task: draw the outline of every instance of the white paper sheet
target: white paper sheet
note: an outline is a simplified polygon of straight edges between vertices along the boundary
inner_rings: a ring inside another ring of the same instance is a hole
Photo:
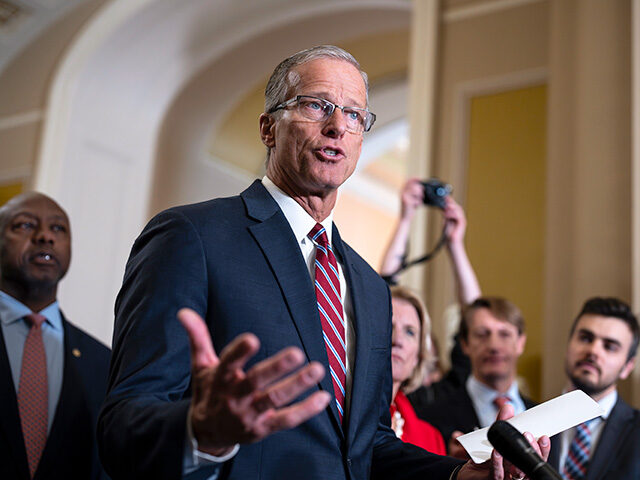
[[[530,432],[536,439],[544,435],[551,436],[605,413],[596,402],[583,392],[578,389],[545,402],[507,420],[511,424],[522,433]],[[488,427],[458,437],[458,440],[469,454],[475,463],[480,463],[489,459],[493,448],[487,438]]]

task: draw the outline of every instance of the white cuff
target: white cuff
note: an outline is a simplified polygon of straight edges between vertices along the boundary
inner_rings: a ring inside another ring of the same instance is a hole
[[[192,448],[192,461],[194,466],[215,463],[223,463],[229,460],[235,456],[239,450],[239,444],[235,444],[231,452],[222,456],[217,456],[211,455],[198,449],[198,443],[193,433],[191,422],[191,411],[190,409],[187,418],[187,437]]]

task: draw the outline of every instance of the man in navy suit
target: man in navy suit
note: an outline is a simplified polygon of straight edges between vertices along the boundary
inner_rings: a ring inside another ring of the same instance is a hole
[[[54,200],[40,193],[28,193],[13,198],[0,209],[0,412],[0,479],[55,479],[59,478],[90,479],[106,478],[98,460],[95,430],[98,412],[105,395],[109,356],[108,348],[69,323],[60,310],[56,299],[57,285],[68,269],[70,260],[70,225],[66,214]],[[36,370],[42,374],[39,393],[31,393],[30,382],[34,380]],[[37,336],[29,320],[32,314],[38,314],[41,322]],[[41,406],[34,415],[27,413],[28,406],[35,402]],[[40,360],[34,365],[27,365],[29,358]],[[41,419],[35,425],[27,417]],[[27,341],[42,348],[27,347]],[[30,352],[41,353],[39,358]]]
[[[572,326],[565,359],[565,368],[569,383],[568,390],[580,389],[597,401],[604,412],[602,416],[588,422],[586,426],[575,427],[553,437],[549,461],[566,479],[604,480],[609,479],[623,480],[640,478],[640,412],[624,402],[617,392],[617,382],[628,377],[634,368],[639,338],[639,328],[637,319],[628,305],[619,299],[595,297],[586,301]],[[571,448],[579,429],[586,429],[588,433],[580,438],[580,451]]]
[[[515,304],[501,297],[480,297],[465,308],[460,325],[460,338],[463,351],[470,359],[472,372],[463,385],[445,395],[436,402],[417,412],[420,417],[433,424],[442,434],[447,443],[449,455],[459,458],[468,458],[467,454],[456,438],[464,433],[489,426],[493,423],[501,403],[508,402],[513,406],[516,415],[535,405],[532,401],[520,394],[517,381],[517,362],[524,350],[526,342],[525,323],[521,311]]]
[[[324,46],[297,53],[277,66],[267,85],[265,113],[260,115],[260,135],[268,150],[267,175],[238,196],[170,209],[153,218],[134,244],[116,306],[113,356],[108,393],[98,426],[101,457],[113,478],[143,478],[320,479],[419,478],[443,479],[488,478],[492,464],[477,466],[433,455],[399,441],[389,427],[391,312],[389,292],[384,282],[341,238],[331,219],[338,188],[353,172],[360,154],[363,133],[369,129],[376,117],[368,111],[366,75],[351,55],[336,47]],[[317,278],[321,254],[338,260],[321,269],[339,280],[331,288],[340,301],[327,307],[342,320],[326,331],[318,309],[322,301]],[[324,229],[329,245],[315,241]],[[502,463],[495,457],[498,474],[502,474]]]

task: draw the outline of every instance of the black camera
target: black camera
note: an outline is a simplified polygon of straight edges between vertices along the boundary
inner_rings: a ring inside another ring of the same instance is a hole
[[[437,207],[443,209],[445,208],[445,199],[452,191],[451,185],[445,183],[436,178],[432,178],[421,182],[424,188],[424,196],[423,201],[425,205]]]

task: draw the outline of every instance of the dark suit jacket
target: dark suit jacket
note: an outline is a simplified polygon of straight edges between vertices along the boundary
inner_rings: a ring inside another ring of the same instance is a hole
[[[64,364],[63,381],[57,407],[44,451],[33,479],[94,479],[107,478],[99,463],[95,434],[98,413],[105,395],[109,358],[109,349],[98,341],[71,324],[63,316],[64,340]],[[29,471],[17,404],[16,391],[13,381],[3,336],[0,329],[0,479],[29,479]],[[74,349],[80,352],[79,357],[73,354]]]
[[[465,385],[443,397],[439,400],[418,412],[419,417],[434,425],[441,432],[447,444],[454,430],[458,430],[467,433],[472,431],[480,427],[480,423],[472,402]],[[523,401],[527,410],[536,404],[529,399],[521,395]]]
[[[180,478],[190,391],[190,363],[188,337],[175,317],[178,308],[189,306],[206,319],[217,352],[242,332],[251,331],[261,340],[261,348],[249,366],[293,344],[304,351],[309,361],[319,361],[329,370],[312,281],[298,244],[282,211],[258,180],[239,196],[171,209],[152,219],[135,243],[126,270],[123,286],[117,299],[113,351],[108,394],[99,422],[100,454],[106,469],[115,478]],[[351,406],[344,429],[339,422],[334,402],[322,413],[294,429],[279,432],[255,444],[242,445],[236,457],[224,465],[223,479],[365,479],[379,474],[382,478],[447,478],[457,463],[400,442],[389,427],[391,310],[389,290],[377,274],[342,240],[334,227],[333,236],[334,249],[343,266],[353,305],[356,347]],[[334,392],[329,375],[315,388]]]
[[[586,480],[634,480],[640,478],[640,412],[631,407],[619,397],[607,420],[589,463]],[[551,451],[547,462],[559,471],[563,468],[559,463],[561,444],[560,434],[551,438]]]

